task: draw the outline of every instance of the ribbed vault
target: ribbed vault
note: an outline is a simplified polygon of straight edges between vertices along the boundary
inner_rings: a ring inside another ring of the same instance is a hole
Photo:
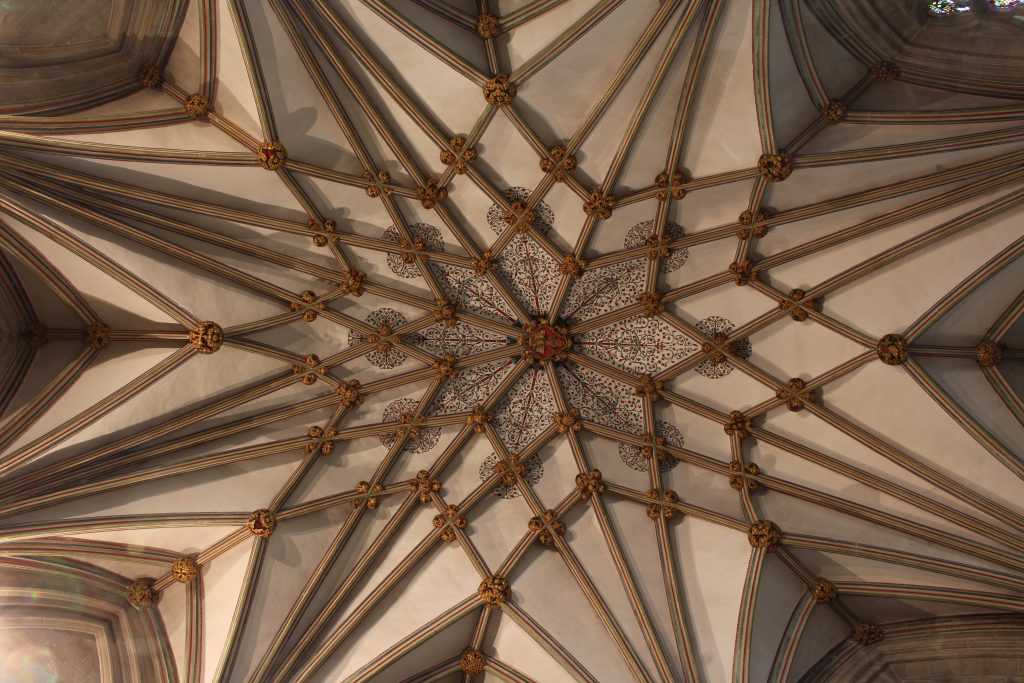
[[[20,326],[9,349],[0,442],[0,568],[86,567],[121,582],[124,614],[150,620],[166,650],[163,676],[180,681],[766,681],[829,680],[908,647],[933,648],[922,628],[1012,629],[1024,586],[1022,372],[1024,145],[1019,101],[992,88],[931,87],[919,61],[903,79],[900,56],[840,43],[823,2],[716,0],[191,0],[167,58],[143,68],[134,94],[70,114],[0,116],[0,283],[12,308],[2,324]],[[125,680],[155,680],[128,666]]]

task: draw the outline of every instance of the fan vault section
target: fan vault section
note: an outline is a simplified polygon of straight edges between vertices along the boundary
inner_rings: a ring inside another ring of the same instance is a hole
[[[937,89],[922,63],[837,31],[841,3],[792,0],[520,0],[514,1],[196,0],[180,4],[177,41],[133,67],[133,93],[102,104],[65,88],[43,115],[0,115],[0,277],[13,305],[0,457],[0,593],[41,574],[53,575],[53,601],[108,608],[146,644],[124,652],[97,640],[99,679],[290,683],[328,680],[705,681],[890,680],[917,670],[904,648],[940,648],[949,667],[963,652],[925,629],[1009,633],[1024,585],[1021,339],[1022,113],[1000,86]],[[53,628],[64,617],[22,605],[34,628]],[[69,576],[87,577],[99,596],[75,594]]]

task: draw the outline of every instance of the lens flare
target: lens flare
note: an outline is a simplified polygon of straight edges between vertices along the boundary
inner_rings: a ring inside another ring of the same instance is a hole
[[[0,681],[7,683],[57,683],[61,680],[57,670],[57,658],[50,648],[37,646],[23,646],[10,650],[0,651]]]

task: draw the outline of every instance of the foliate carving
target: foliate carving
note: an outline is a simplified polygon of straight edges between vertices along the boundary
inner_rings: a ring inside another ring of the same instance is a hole
[[[363,292],[363,287],[367,276],[364,272],[352,269],[343,270],[342,276],[339,282],[339,289],[343,295],[361,296]]]
[[[549,509],[544,512],[542,516],[534,516],[528,521],[528,526],[531,531],[538,534],[537,539],[540,544],[547,546],[553,545],[555,540],[555,535],[560,537],[565,535],[566,529],[566,525],[556,518],[556,513]]]
[[[457,311],[458,305],[456,301],[450,301],[442,299],[437,299],[432,313],[435,321],[443,324],[448,327],[454,326],[457,322]]]
[[[202,94],[195,93],[189,96],[184,103],[184,109],[187,116],[191,119],[200,119],[208,116],[210,109],[210,104],[208,99]]]
[[[739,215],[738,221],[741,225],[746,226],[737,230],[736,236],[741,239],[748,239],[752,237],[760,238],[765,236],[768,232],[769,226],[763,223],[768,217],[767,213],[763,211],[757,211],[756,218],[750,210],[746,210]],[[756,222],[758,224],[752,225]]]
[[[374,174],[370,170],[365,170],[362,174],[362,178],[370,183],[365,189],[367,195],[372,198],[376,198],[380,196],[390,196],[394,190],[387,185],[392,180],[389,172],[381,170]]]
[[[658,490],[652,488],[645,493],[646,497],[655,501],[647,505],[646,513],[649,518],[656,521],[660,516],[667,520],[672,518],[677,514],[678,510],[673,506],[679,502],[678,494],[672,490],[666,490],[660,494]]]
[[[820,111],[824,120],[831,124],[836,124],[844,120],[847,114],[847,107],[842,102],[835,100],[830,100]]]
[[[392,309],[382,308],[372,312],[367,316],[366,321],[374,331],[364,335],[354,330],[350,331],[348,342],[350,346],[365,343],[371,344],[373,349],[366,354],[367,360],[376,367],[384,369],[389,369],[400,365],[406,358],[405,354],[395,348],[395,330],[407,324],[407,320],[400,314]]]
[[[754,262],[749,259],[745,259],[741,261],[731,263],[728,268],[729,272],[733,275],[736,286],[745,286],[752,280],[757,279],[757,272],[754,265]]]
[[[876,347],[877,354],[882,362],[888,365],[901,365],[908,359],[908,345],[904,337],[898,334],[887,334],[880,339]]]
[[[644,316],[649,318],[661,314],[665,309],[661,294],[658,290],[652,291],[644,291],[638,298],[638,302],[642,307]]]
[[[482,433],[485,429],[485,425],[492,423],[494,418],[493,412],[486,410],[481,404],[473,408],[472,414],[466,417],[467,425],[472,427],[476,433]]]
[[[659,269],[660,273],[669,273],[681,268],[687,262],[689,253],[686,247],[671,248],[671,243],[684,237],[684,231],[682,226],[670,220],[665,221],[662,233],[659,238],[654,219],[635,224],[627,231],[623,246],[628,249],[643,246],[647,247],[647,255],[650,260],[660,259]]]
[[[406,411],[401,413],[398,417],[398,422],[403,426],[397,427],[394,433],[396,439],[401,438],[407,434],[410,441],[419,440],[423,436],[421,426],[421,418],[417,417],[414,413]]]
[[[765,549],[771,551],[781,543],[782,537],[781,531],[775,523],[769,520],[758,520],[751,525],[748,534],[748,539],[752,547]]]
[[[558,412],[554,413],[554,422],[559,433],[566,433],[570,431],[575,432],[579,432],[583,426],[581,419],[580,411],[574,407],[564,412]]]
[[[764,177],[773,182],[779,182],[788,178],[793,170],[793,161],[789,154],[782,152],[777,153],[764,154],[759,157],[758,164],[758,171]]]
[[[500,74],[486,81],[483,86],[483,93],[486,100],[491,106],[498,107],[510,105],[516,95],[517,91],[516,85],[504,74]]]
[[[317,311],[324,310],[325,304],[317,300],[316,294],[310,290],[305,290],[299,294],[300,301],[294,301],[290,303],[291,310],[302,313],[303,320],[307,322],[313,322],[318,316]]]
[[[728,358],[729,354],[741,360],[747,360],[752,354],[751,344],[748,338],[730,339],[730,335],[735,328],[734,323],[723,316],[712,315],[698,321],[695,326],[699,332],[712,338],[702,343],[701,350],[709,356],[701,361],[693,368],[694,372],[710,379],[719,379],[732,373],[734,367]]]
[[[500,34],[500,29],[498,17],[487,13],[477,16],[476,33],[483,39],[492,39],[496,37]]]
[[[221,348],[224,340],[224,335],[221,326],[214,322],[208,321],[202,321],[194,328],[189,332],[189,341],[201,354],[210,354],[214,353]]]
[[[327,369],[321,365],[320,360],[316,354],[311,354],[304,357],[304,365],[295,364],[292,369],[294,374],[302,376],[301,381],[305,384],[310,385],[314,384],[319,376],[326,375]]]
[[[640,386],[636,388],[637,395],[645,396],[649,401],[657,401],[661,396],[660,392],[664,383],[660,380],[653,379],[651,375],[646,373],[640,376]]]
[[[470,675],[478,674],[483,672],[485,667],[485,659],[482,653],[478,650],[470,648],[463,651],[460,660],[460,667],[463,673]]]
[[[532,225],[535,218],[535,214],[533,210],[528,208],[523,202],[517,201],[511,203],[509,207],[503,211],[503,219],[507,225],[517,232],[524,233],[528,231]]]
[[[834,584],[827,579],[819,577],[815,583],[811,588],[811,594],[816,603],[829,603],[835,601],[838,596],[838,592]]]
[[[269,538],[273,533],[276,528],[277,522],[276,515],[268,509],[258,509],[251,513],[247,522],[247,526],[252,534],[261,538]]]
[[[507,486],[514,486],[517,482],[518,477],[526,474],[526,467],[523,463],[513,462],[498,461],[494,464],[493,471],[501,473],[502,482]],[[512,454],[509,455],[511,460]]]
[[[139,579],[129,585],[126,592],[126,596],[129,603],[134,607],[138,609],[148,608],[156,603],[158,599],[158,593],[150,579]]]
[[[649,461],[653,459],[660,461],[666,460],[669,456],[664,447],[667,443],[666,437],[660,435],[645,433],[644,438],[646,445],[642,446],[640,452],[642,458]]]
[[[733,410],[729,416],[729,421],[725,423],[724,428],[725,433],[731,436],[734,435],[741,439],[746,438],[749,434],[749,430],[751,426],[751,418],[745,415],[740,411]]]
[[[576,475],[575,482],[581,499],[587,499],[596,494],[604,493],[607,487],[603,481],[601,470],[593,469],[588,473],[581,473]]]
[[[501,474],[501,481],[493,490],[496,495],[504,499],[519,497],[518,478],[522,477],[527,484],[532,486],[538,482],[543,474],[543,467],[538,454],[533,454],[520,463],[518,454],[510,452],[508,461],[499,459],[498,455],[491,453],[481,466],[479,472],[481,481],[485,481],[496,473]]]
[[[787,407],[790,411],[796,412],[802,410],[806,403],[815,403],[816,399],[812,390],[806,390],[806,382],[799,378],[793,378],[788,381],[786,388],[781,388],[776,391],[776,397],[780,399],[785,399]]]
[[[361,392],[361,385],[359,381],[354,380],[344,381],[335,389],[335,393],[340,397],[340,404],[342,408],[348,409],[353,407],[362,405],[364,398]]]
[[[459,506],[448,504],[444,513],[435,515],[432,521],[434,528],[441,529],[440,537],[443,542],[450,542],[455,540],[457,536],[455,529],[461,530],[466,528],[468,523],[464,515],[459,515]]]
[[[736,490],[741,490],[745,489],[752,492],[759,488],[759,481],[750,477],[757,477],[760,473],[760,469],[755,463],[741,463],[734,460],[729,464],[729,468],[734,474],[730,475],[729,482],[731,487]]]
[[[548,360],[559,362],[565,360],[574,343],[566,327],[559,325],[552,325],[543,319],[528,322],[524,327],[523,334],[519,340],[519,345],[522,349],[521,354],[524,358],[529,358],[535,363],[541,363]]]
[[[394,350],[395,343],[394,338],[395,329],[388,322],[381,322],[373,331],[361,338],[357,334],[349,333],[349,346],[354,346],[362,341],[373,345],[373,351],[365,355],[371,364],[381,368],[392,368],[402,363],[398,359],[405,360],[405,354]],[[407,324],[405,318],[393,321],[399,326]],[[373,312],[379,313],[383,311],[394,312],[389,308],[383,308]]]
[[[366,355],[372,364],[379,367],[388,368],[393,367],[399,363],[385,362],[378,362],[377,356],[380,355],[386,358],[392,353],[394,344],[393,340],[394,328],[387,322],[382,322],[375,328],[375,332],[366,335],[365,341],[373,345],[374,351]],[[400,325],[407,324],[403,317],[402,319],[394,321]],[[396,351],[394,355],[401,355],[403,361],[405,356],[399,352]],[[392,309],[380,309],[380,311],[389,311]],[[350,338],[350,345],[354,344]]]
[[[163,74],[160,69],[152,65],[148,65],[141,70],[138,77],[140,84],[149,89],[155,89],[161,87],[163,80]]]
[[[416,193],[416,197],[421,201],[421,205],[426,209],[432,209],[436,203],[447,199],[448,191],[445,187],[439,187],[439,179],[429,178],[424,186],[417,188]]]
[[[790,317],[796,321],[803,321],[808,318],[810,312],[816,312],[820,311],[820,306],[817,300],[813,299],[804,300],[806,296],[806,292],[801,289],[792,289],[788,295],[788,299],[781,300],[779,304],[780,309],[788,311]]]
[[[317,233],[312,236],[313,246],[322,247],[327,246],[329,242],[337,242],[338,238],[334,235],[336,224],[334,220],[330,219],[324,219],[322,228],[314,218],[309,218],[309,229]]]
[[[669,258],[672,253],[670,246],[672,239],[666,235],[660,238],[656,233],[652,233],[647,240],[647,244],[651,246],[648,251],[648,256],[649,260],[653,260],[661,258]]]
[[[287,159],[287,153],[283,144],[277,141],[270,141],[262,144],[259,148],[257,156],[257,160],[260,166],[267,170],[275,171],[284,167]]]
[[[898,78],[901,72],[899,67],[891,62],[879,61],[871,65],[870,70],[870,74],[879,82],[888,82]]]
[[[355,492],[362,497],[354,499],[350,502],[353,509],[357,509],[365,503],[367,509],[372,510],[376,509],[379,504],[379,498],[378,494],[383,490],[382,486],[378,483],[371,484],[366,481],[360,481],[355,488]]]
[[[607,196],[599,189],[593,189],[583,205],[583,211],[588,216],[595,215],[602,219],[608,219],[612,216],[612,212],[617,200],[611,196]]]
[[[743,225],[749,225],[754,222],[755,218],[753,213],[749,210],[744,210],[738,218],[738,222]],[[759,221],[766,219],[767,217],[766,213],[759,210],[756,216],[756,220]]]
[[[478,590],[479,595],[484,604],[492,607],[506,602],[510,594],[510,585],[506,578],[501,576],[492,576],[483,580],[480,584]]]
[[[529,225],[540,234],[546,234],[552,229],[555,218],[554,210],[543,200],[530,203],[531,191],[522,187],[517,186],[506,189],[503,193],[507,202],[499,203],[494,203],[489,207],[486,218],[488,223],[495,233],[502,234],[510,225],[510,209],[517,207],[524,207],[528,204],[532,205],[532,215],[527,216]],[[526,232],[529,227],[517,226],[517,232]]]
[[[879,626],[871,624],[863,624],[854,631],[852,637],[854,641],[863,646],[875,644],[883,640],[885,636],[885,632],[883,628]]]
[[[480,258],[471,258],[471,264],[475,273],[479,277],[485,277],[489,271],[494,270],[495,266],[492,251],[488,250],[482,254]]]
[[[374,331],[366,335],[363,341],[369,344],[373,344],[373,351],[365,355],[370,361],[370,363],[378,367],[391,368],[400,363],[391,362],[390,356],[394,346],[392,336],[395,332],[391,325],[383,321]],[[348,346],[354,346],[358,341],[350,337]],[[405,360],[405,354],[395,350],[394,356],[400,356]],[[387,360],[383,362],[378,362],[377,356],[382,356]],[[405,319],[403,318],[399,323],[405,325]],[[392,309],[379,309],[383,311],[389,311]]]
[[[541,158],[540,163],[541,170],[546,173],[554,173],[554,181],[563,183],[567,175],[576,169],[577,163],[575,156],[569,154],[565,146],[560,145],[556,145],[549,150],[549,156]]]
[[[559,265],[559,272],[565,276],[570,276],[577,280],[581,278],[586,264],[584,260],[576,258],[573,254],[565,254],[562,259]]]
[[[671,187],[671,194],[674,199],[682,199],[686,194],[686,190],[680,186],[685,182],[683,174],[679,172],[674,172],[670,177],[668,173],[663,172],[657,175],[655,180],[655,184],[659,189],[655,194],[656,198],[660,200],[665,200]]]
[[[708,359],[712,364],[719,364],[724,363],[727,359],[727,354],[733,354],[735,343],[729,341],[728,334],[721,332],[716,332],[710,341],[702,342],[701,349],[703,353],[709,354]]]
[[[111,332],[109,326],[98,322],[89,324],[85,329],[83,333],[84,342],[90,347],[97,350],[102,349],[109,345],[111,338]]]
[[[477,156],[477,151],[473,147],[465,148],[467,141],[465,137],[453,137],[448,140],[452,150],[447,149],[440,151],[440,158],[441,162],[448,166],[452,166],[455,173],[460,175],[466,173],[466,166],[476,160]]]
[[[367,337],[367,342],[374,345],[374,350],[378,353],[382,353],[386,355],[391,352],[394,343],[391,338],[395,331],[386,323],[381,323],[377,328],[376,332],[371,332]],[[375,361],[373,365],[377,365]]]
[[[173,579],[181,583],[189,583],[193,581],[198,577],[200,568],[198,563],[194,558],[185,556],[176,559],[172,564],[170,573]]]
[[[322,455],[328,455],[334,451],[335,445],[333,437],[337,435],[337,430],[333,427],[324,428],[317,426],[312,426],[307,432],[307,436],[314,440],[313,443],[306,444],[305,451],[310,454],[318,452]]]
[[[432,494],[441,490],[441,484],[440,480],[430,478],[428,470],[421,470],[417,473],[416,488],[419,502],[424,505],[430,503],[432,499]]]
[[[684,444],[683,436],[676,427],[662,420],[655,420],[655,425],[656,434],[644,433],[643,444],[629,443],[622,442],[618,446],[618,454],[623,463],[632,469],[641,472],[649,472],[652,464],[656,464],[659,472],[665,473],[675,468],[680,461],[674,457],[668,452],[667,447],[682,448]]]
[[[448,379],[453,379],[459,376],[459,372],[454,368],[457,360],[453,354],[448,353],[441,357],[435,358],[432,363],[432,368],[435,372],[435,378],[439,381],[444,381]]]
[[[399,257],[400,261],[405,264],[415,264],[419,258],[416,252],[422,252],[427,248],[426,240],[421,236],[418,235],[413,237],[411,241],[405,238],[399,239],[398,246],[405,250]]]
[[[1002,360],[1003,354],[1002,348],[996,343],[989,340],[981,342],[976,348],[976,358],[978,363],[983,367],[991,367],[995,366]]]
[[[415,414],[419,408],[418,401],[411,398],[401,398],[388,403],[382,413],[381,422],[398,423],[398,427],[394,431],[378,434],[379,441],[387,449],[393,448],[398,441],[408,434],[408,438],[403,446],[404,452],[414,454],[429,451],[437,445],[441,432],[440,427],[424,425],[421,418]]]

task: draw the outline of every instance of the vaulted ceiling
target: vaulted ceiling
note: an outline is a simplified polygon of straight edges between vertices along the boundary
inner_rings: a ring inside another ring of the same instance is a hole
[[[1013,77],[1019,55],[979,59],[970,78],[948,78],[909,42],[878,43],[882,4],[824,0],[190,0],[147,37],[155,52],[124,97],[87,82],[12,104],[0,118],[0,285],[3,289],[0,402],[0,602],[19,619],[0,619],[1,679],[35,681],[37,671],[100,681],[781,681],[915,680],[914,676],[1016,673],[1024,581],[1024,291],[1024,107]],[[898,34],[963,35],[913,3],[900,4]],[[66,651],[91,664],[59,674]],[[968,30],[990,30],[982,12]],[[1005,16],[994,30],[1020,32]]]

